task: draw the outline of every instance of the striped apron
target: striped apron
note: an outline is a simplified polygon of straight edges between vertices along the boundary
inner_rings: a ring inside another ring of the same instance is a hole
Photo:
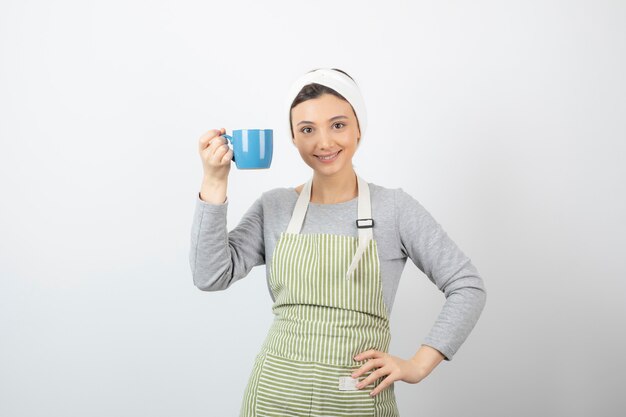
[[[356,354],[371,349],[387,352],[391,336],[388,316],[383,296],[376,242],[372,238],[371,208],[368,184],[357,175],[359,192],[357,225],[360,237],[331,234],[300,234],[310,197],[312,179],[307,182],[299,196],[287,231],[282,233],[276,245],[271,264],[269,283],[275,301],[272,308],[275,317],[260,352],[256,357],[244,394],[240,417],[260,416],[373,417],[399,417],[393,383],[373,397],[368,394],[381,382],[381,378],[358,390],[354,385],[372,373],[376,368],[367,372],[355,379],[349,375],[366,362],[352,359]]]

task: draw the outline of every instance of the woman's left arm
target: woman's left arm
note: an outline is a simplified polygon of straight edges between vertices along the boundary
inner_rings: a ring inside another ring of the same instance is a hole
[[[396,380],[414,383],[418,382],[426,376],[443,360],[450,361],[459,348],[465,341],[477,322],[486,303],[486,289],[482,278],[471,261],[448,235],[442,227],[420,203],[400,188],[395,190],[396,222],[401,243],[402,252],[444,293],[446,300],[434,324],[418,350],[410,360],[404,360],[384,352],[373,350],[362,352],[354,359],[358,361],[368,359],[366,363],[353,374],[354,378],[371,369],[379,368],[360,383],[362,387],[385,375],[386,377],[371,394],[375,395]]]
[[[401,214],[397,219],[402,250],[427,277],[444,293],[446,300],[436,320],[429,333],[424,339],[423,344],[440,351],[446,361],[450,361],[474,328],[485,306],[487,293],[483,279],[470,259],[449,236],[443,228],[419,202],[400,188],[396,190],[396,208]]]

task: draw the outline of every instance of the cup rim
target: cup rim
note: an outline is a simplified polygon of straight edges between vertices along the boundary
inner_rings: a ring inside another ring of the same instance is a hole
[[[234,129],[233,132],[238,131],[267,131],[271,131],[274,129],[269,129],[265,128],[267,129]]]

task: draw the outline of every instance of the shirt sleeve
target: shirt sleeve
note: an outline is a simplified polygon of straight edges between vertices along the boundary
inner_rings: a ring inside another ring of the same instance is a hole
[[[229,202],[228,198],[221,204],[208,203],[201,199],[198,192],[191,230],[191,240],[189,258],[190,265],[195,286],[204,291],[216,291],[225,290],[236,281],[246,276],[254,266],[265,264],[265,258],[262,195],[251,205],[238,224],[232,231],[227,232],[227,210]]]
[[[445,356],[445,360],[450,361],[473,329],[481,314],[486,302],[486,289],[482,278],[471,261],[447,234],[442,227],[420,203],[399,187],[396,191],[396,222],[401,242],[401,250],[445,295],[446,300],[435,322],[423,343],[438,350]]]

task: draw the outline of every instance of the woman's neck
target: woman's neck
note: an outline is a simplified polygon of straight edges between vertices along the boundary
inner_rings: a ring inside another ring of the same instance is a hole
[[[351,166],[346,172],[339,172],[332,176],[325,176],[314,173],[311,194],[311,202],[318,204],[332,204],[344,202],[351,200],[358,196],[358,187],[356,173]]]

